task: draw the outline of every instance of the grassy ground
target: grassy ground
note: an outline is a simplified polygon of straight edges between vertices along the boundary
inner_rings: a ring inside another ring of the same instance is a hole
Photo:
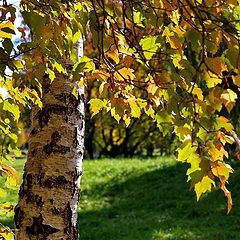
[[[170,157],[164,157],[153,159],[113,159],[91,160],[84,162],[84,174],[82,180],[82,194],[79,206],[79,227],[81,240],[196,240],[223,240],[227,239],[236,240],[240,239],[239,229],[240,219],[240,170],[235,172],[229,187],[233,193],[233,200],[235,205],[228,217],[226,214],[226,201],[221,191],[216,190],[204,196],[199,203],[196,203],[196,198],[193,192],[188,190],[188,185],[185,174],[187,167],[181,164],[176,164],[174,158]],[[1,222],[11,225],[12,218],[5,219]],[[10,199],[16,199],[16,195],[11,191]]]

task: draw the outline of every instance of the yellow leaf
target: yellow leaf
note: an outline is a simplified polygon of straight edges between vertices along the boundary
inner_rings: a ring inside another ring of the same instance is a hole
[[[211,163],[212,168],[212,172],[215,176],[220,177],[224,177],[224,179],[228,180],[230,172],[231,173],[233,173],[233,170],[230,165],[225,163],[226,162],[213,162],[215,163]]]
[[[219,138],[221,142],[224,146],[226,143],[226,142],[230,144],[233,144],[235,142],[233,137],[226,135],[222,132],[218,131],[217,134],[216,138],[217,136],[218,140]]]
[[[125,120],[126,127],[128,127],[130,125],[131,119],[126,113],[123,117],[124,122]]]
[[[9,21],[7,22],[0,23],[0,38],[12,38],[12,33],[9,33],[1,30],[4,28],[11,28],[9,29],[14,30],[14,26],[12,22]]]
[[[103,82],[100,86],[99,88],[99,92],[101,97],[106,97],[108,93],[108,90],[111,85],[111,84],[107,82]]]
[[[5,203],[0,205],[0,216],[12,216],[14,215],[14,211],[12,210],[14,210],[14,206],[13,204],[9,202],[5,202]]]
[[[197,148],[198,147],[193,147],[191,141],[187,141],[189,140],[185,141],[178,149],[177,148],[178,154],[177,160],[182,162],[187,161],[188,161],[188,159],[192,154],[196,152]]]
[[[14,26],[12,22],[10,21],[6,22],[0,23],[0,29],[5,28],[9,28],[13,30],[14,30]]]
[[[200,196],[204,193],[208,191],[211,191],[212,185],[215,185],[214,181],[207,175],[203,177],[201,181],[197,182],[194,187],[194,189],[196,193],[197,197],[197,201],[199,201]]]
[[[108,100],[103,99],[105,100],[97,99],[91,99],[89,102],[90,106],[90,110],[94,113],[92,113],[92,117],[97,114],[100,110],[106,106],[108,102],[106,101]]]
[[[124,116],[124,109],[126,109],[127,105],[124,101],[123,99],[119,98],[112,98],[110,99],[111,107],[111,114],[119,123],[120,119]]]
[[[178,10],[174,10],[173,9],[172,14],[171,20],[177,25],[178,25],[180,17],[179,11]]]
[[[155,111],[153,110],[152,105],[149,104],[147,105],[146,106],[144,109],[147,115],[154,119],[155,115]]]
[[[155,94],[158,89],[158,88],[159,87],[154,84],[150,83],[147,88],[148,93],[152,94],[153,96]]]
[[[176,132],[176,134],[179,138],[180,140],[184,140],[186,138],[191,138],[192,134],[192,132],[189,128],[182,126],[177,127],[176,125],[174,132]]]
[[[233,91],[229,89],[228,89],[223,93],[221,94],[221,98],[223,101],[224,106],[226,107],[229,113],[230,113],[232,109],[235,105],[236,103],[236,99],[238,98],[236,93]]]
[[[232,76],[232,77],[234,84],[238,86],[239,88],[240,86],[240,75],[236,75],[238,76]]]
[[[130,80],[130,81],[134,79],[135,77],[134,73],[133,75],[134,70],[130,68],[124,68],[126,67],[122,68],[114,73],[114,78],[115,76],[116,80],[121,81],[121,82],[126,80]]]
[[[8,228],[4,227],[4,229],[1,225],[0,230],[0,236],[3,237],[4,240],[13,240],[15,238],[13,232],[9,229],[11,228]]]
[[[173,31],[170,31],[169,28],[165,28],[164,33],[163,31],[163,36],[166,36],[166,40],[169,44],[170,42],[170,45],[172,49],[176,49],[180,50],[181,48],[181,43],[176,37]]]
[[[210,148],[208,152],[211,157],[211,161],[215,162],[216,161],[222,161],[224,156],[228,158],[228,153],[224,148],[222,144],[218,143],[215,145],[211,143],[210,144],[209,143],[210,147]]]
[[[7,33],[3,31],[0,30],[0,38],[7,38],[11,39],[12,38],[12,34],[11,33]]]
[[[194,88],[192,92],[194,94],[196,94],[199,100],[203,100],[203,96],[201,88]]]
[[[112,108],[111,110],[111,114],[115,119],[118,123],[119,123],[120,119],[121,121],[121,116],[118,112],[117,114],[117,109],[116,108]]]
[[[74,95],[77,100],[78,98],[78,91],[76,87],[74,86],[73,90],[72,91],[73,96]]]
[[[109,51],[105,53],[107,54],[106,55],[110,58],[117,64],[119,63],[119,57],[117,53],[117,51]]]
[[[187,171],[186,175],[190,175],[192,173],[196,171],[201,170],[199,164],[200,166],[201,160],[201,159],[199,155],[200,154],[194,153],[192,154],[191,154],[187,160],[187,162],[191,164],[191,166]]]
[[[221,83],[222,81],[222,79],[220,77],[213,73],[208,71],[205,75],[206,83],[209,89],[210,88],[215,87],[216,85]]]
[[[137,100],[133,98],[128,98],[130,99],[127,99],[128,104],[129,103],[131,110],[131,115],[136,118],[139,118],[141,114],[141,110],[139,106],[138,105]]]
[[[12,167],[5,164],[1,164],[0,166],[0,170],[4,172],[7,176],[7,180],[5,184],[6,184],[7,187],[15,189],[16,188],[17,188],[19,180],[18,172]]]
[[[109,77],[110,79],[110,74],[106,72],[108,71],[105,70],[95,70],[92,72],[92,76],[98,79],[99,80],[106,82],[108,79]]]

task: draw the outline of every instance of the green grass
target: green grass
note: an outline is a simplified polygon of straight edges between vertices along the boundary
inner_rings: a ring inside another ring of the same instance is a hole
[[[240,219],[240,171],[236,170],[232,177],[229,187],[233,193],[234,207],[230,214],[226,216],[226,200],[223,194],[220,190],[215,190],[207,194],[197,204],[195,195],[193,191],[189,191],[189,185],[186,181],[186,165],[176,163],[173,157],[162,157],[164,158],[144,159],[114,159],[88,160],[84,161],[84,173],[82,179],[82,193],[79,208],[79,218],[78,222],[80,231],[80,240],[199,240],[223,240],[227,239],[236,240],[240,239],[239,229]],[[8,223],[11,227],[11,219],[5,219],[4,223]],[[16,195],[11,194],[10,199],[16,199]]]

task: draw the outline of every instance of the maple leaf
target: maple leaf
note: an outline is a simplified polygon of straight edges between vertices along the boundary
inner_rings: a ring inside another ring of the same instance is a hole
[[[108,92],[108,90],[111,86],[111,84],[107,82],[103,82],[100,86],[99,88],[99,92],[101,97],[106,97]]]
[[[240,87],[240,75],[236,75],[238,76],[232,76],[233,81],[236,86]]]
[[[99,79],[97,80],[105,81],[105,83],[108,79],[109,77],[110,79],[110,74],[105,70],[94,70],[92,73],[92,75],[93,77]]]
[[[129,126],[131,122],[131,118],[130,118],[129,114],[125,114],[123,117],[124,122],[125,122],[127,128]]]
[[[144,36],[140,41],[139,43],[142,47],[144,55],[148,61],[149,60],[152,58],[152,57],[156,52],[158,48],[161,45],[158,41],[157,43],[157,39],[158,37],[156,36]]]
[[[206,57],[205,62],[212,72],[218,76],[222,75],[222,73],[225,69],[226,72],[228,70],[227,67],[220,57],[216,57],[214,58],[207,58]]]
[[[230,211],[231,211],[233,203],[232,204],[231,192],[227,189],[225,185],[226,185],[226,180],[225,178],[221,178],[220,176],[221,185],[220,183],[220,188],[224,193],[228,200],[228,206],[227,213],[228,215]]]
[[[12,33],[9,33],[3,29],[8,28],[10,28],[8,29],[14,30],[14,26],[12,22],[10,21],[6,22],[0,23],[0,38],[12,38]]]
[[[119,56],[117,52],[118,51],[109,51],[105,53],[107,54],[106,55],[110,58],[117,64],[118,64],[120,60],[119,61]]]
[[[159,88],[158,85],[157,87],[155,83],[149,83],[148,87],[147,88],[148,93],[154,95]]]
[[[201,160],[200,156],[196,152],[194,153],[193,153],[188,157],[187,162],[191,164],[191,167],[187,170],[186,175],[188,175],[188,176],[192,173],[196,171],[197,171],[201,170],[200,166]],[[189,179],[190,181],[190,178]]]
[[[192,154],[196,152],[197,148],[196,146],[193,147],[191,142],[190,140],[186,140],[177,150],[178,152],[178,156],[177,160],[182,162],[187,161],[187,160],[191,155]],[[186,129],[182,130],[185,131],[185,130]]]
[[[233,170],[230,165],[225,163],[226,162],[213,162],[215,163],[211,163],[212,171],[213,174],[218,177],[223,177],[227,180],[229,178],[229,174],[234,172],[233,171]]]
[[[139,118],[141,114],[141,110],[136,99],[132,98],[128,98],[130,99],[127,99],[128,104],[129,103],[131,110],[131,115],[136,118]]]
[[[17,171],[12,167],[5,164],[1,164],[0,167],[0,171],[3,171],[7,176],[7,180],[5,184],[9,187],[8,188],[16,189],[18,185],[19,181],[19,176]]]
[[[223,146],[223,145],[220,144],[216,146],[212,144],[211,143],[211,147],[208,152],[211,157],[211,161],[215,162],[216,161],[223,160],[223,156],[229,157],[228,156],[228,152],[226,151],[225,150]]]
[[[131,66],[134,60],[134,58],[130,56],[126,56],[123,60],[124,63],[126,68],[132,67]]]
[[[91,99],[88,103],[90,104],[90,108],[93,113],[92,112],[92,117],[97,114],[100,110],[106,106],[108,102],[107,101],[105,98],[104,100],[98,99]]]
[[[197,201],[199,201],[201,195],[206,192],[209,191],[211,191],[212,187],[212,185],[215,185],[215,183],[212,178],[211,178],[207,175],[205,175],[200,181],[195,184],[194,189],[196,193],[197,197]]]
[[[126,67],[122,68],[118,70],[114,73],[114,76],[117,81],[124,82],[126,80],[133,80],[135,77],[134,73],[133,75],[134,70],[130,68],[124,68]]]
[[[234,107],[236,103],[236,99],[238,98],[236,93],[230,89],[225,90],[227,91],[223,91],[225,92],[221,94],[221,98],[223,101],[224,106],[226,107],[229,113],[230,113],[233,108]]]

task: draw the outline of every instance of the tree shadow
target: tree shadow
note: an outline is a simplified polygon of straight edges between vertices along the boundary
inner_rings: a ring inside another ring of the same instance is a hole
[[[79,218],[80,240],[160,240],[164,239],[171,240],[185,240],[206,239],[211,240],[240,239],[239,235],[240,213],[240,194],[237,192],[240,187],[240,172],[236,171],[229,186],[234,193],[233,200],[236,204],[230,214],[226,216],[226,206],[227,202],[223,194],[220,190],[214,190],[203,197],[199,203],[196,202],[195,192],[189,190],[189,185],[186,181],[186,166],[178,164],[175,166],[164,168],[145,173],[137,177],[133,177],[122,183],[118,184],[113,180],[111,184],[107,187],[103,184],[98,185],[89,190],[95,193],[96,199],[96,209],[98,199],[107,198],[105,206],[100,206],[97,210],[85,211],[80,211]]]

